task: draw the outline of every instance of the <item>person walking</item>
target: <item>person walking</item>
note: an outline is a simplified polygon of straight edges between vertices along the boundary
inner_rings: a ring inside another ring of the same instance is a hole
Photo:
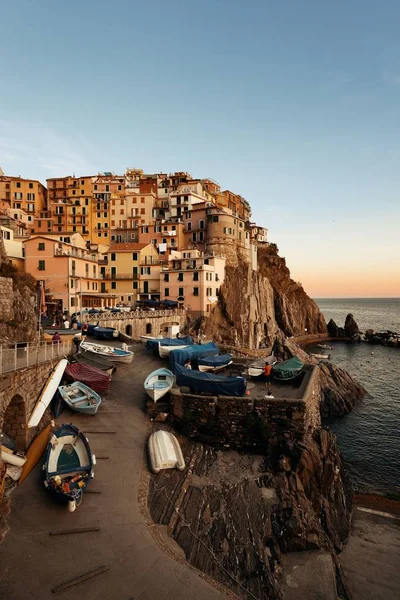
[[[271,373],[272,369],[271,365],[267,362],[266,361],[264,368],[264,374],[267,390],[267,396],[265,397],[272,397],[271,392]]]

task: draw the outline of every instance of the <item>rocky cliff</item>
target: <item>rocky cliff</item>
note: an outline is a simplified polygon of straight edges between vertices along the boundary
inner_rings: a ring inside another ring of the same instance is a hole
[[[35,312],[35,297],[31,287],[25,284],[23,278],[0,277],[0,343],[12,343],[20,341],[33,341],[37,335],[37,318]]]
[[[217,341],[249,348],[258,348],[259,343],[272,344],[278,332],[282,332],[286,336],[308,333],[325,333],[327,329],[324,319],[315,302],[309,298],[301,285],[292,280],[284,258],[278,256],[276,246],[272,245],[263,245],[258,248],[258,269],[254,270],[249,262],[244,259],[242,255],[238,255],[235,266],[226,266],[225,283],[221,286],[218,304],[204,326],[207,333],[216,335]]]

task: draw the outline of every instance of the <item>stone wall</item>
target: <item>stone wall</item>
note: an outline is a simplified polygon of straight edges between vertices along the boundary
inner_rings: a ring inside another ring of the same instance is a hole
[[[13,303],[13,283],[11,278],[0,277],[0,322],[5,322],[10,321],[14,318]]]
[[[172,311],[164,310],[162,311],[139,311],[115,313],[108,313],[88,315],[88,323],[99,323],[101,327],[113,327],[134,340],[139,340],[141,335],[151,334],[155,336],[161,334],[167,334],[169,325],[179,325],[181,331],[187,323],[187,314],[185,310]],[[151,327],[150,334],[147,328]]]
[[[30,289],[23,285],[16,286],[11,278],[0,277],[0,343],[10,343],[18,341],[32,341],[36,335],[37,327],[37,318],[35,314],[35,300],[34,295]]]
[[[171,397],[175,425],[192,438],[214,446],[227,448],[263,450],[270,439],[284,437],[288,440],[299,441],[320,425],[320,403],[319,370],[310,365],[305,368],[306,374],[295,398],[253,399],[249,396],[242,397],[204,396],[181,392],[179,388],[172,388]]]

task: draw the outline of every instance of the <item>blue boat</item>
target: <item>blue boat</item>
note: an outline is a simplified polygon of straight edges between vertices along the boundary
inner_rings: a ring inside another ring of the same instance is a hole
[[[97,326],[93,328],[93,330],[94,336],[98,339],[117,339],[119,336],[120,332],[114,328],[108,327],[101,327]]]
[[[197,361],[202,358],[220,354],[220,350],[214,342],[211,342],[207,344],[197,345],[192,345],[188,346],[183,349],[177,349],[169,353],[169,366],[171,371],[175,372],[175,365],[184,365],[187,359]]]
[[[58,390],[65,403],[73,410],[77,412],[95,415],[101,403],[101,398],[98,393],[79,381],[77,381],[65,386],[59,386]]]
[[[194,393],[206,394],[212,396],[245,396],[247,382],[244,377],[226,377],[184,368],[177,363],[175,366],[176,381],[178,386],[183,387],[187,387]]]
[[[159,345],[166,346],[184,346],[193,345],[195,340],[190,336],[185,336],[178,338],[169,338],[151,339],[147,340],[146,345],[146,350],[152,350],[158,353],[159,349]]]
[[[83,432],[71,424],[64,424],[57,430],[53,434],[47,447],[45,461],[43,466],[45,487],[59,500],[69,502],[69,510],[73,511],[81,503],[83,493],[89,484],[94,475],[93,468],[96,463],[95,457],[92,453],[88,440]]]
[[[228,354],[224,355],[220,354],[218,355],[214,355],[202,358],[199,358],[197,362],[199,371],[204,372],[210,371],[214,373],[225,368],[232,363],[232,355]]]

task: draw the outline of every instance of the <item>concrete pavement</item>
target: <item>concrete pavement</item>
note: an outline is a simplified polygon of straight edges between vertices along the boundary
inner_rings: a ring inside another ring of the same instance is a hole
[[[45,490],[41,480],[41,463],[22,485],[13,492],[11,499],[12,510],[8,522],[10,530],[0,548],[0,597],[12,600],[45,599],[54,597],[52,590],[55,586],[102,565],[108,566],[109,570],[85,582],[57,594],[61,600],[78,597],[82,600],[107,599],[164,600],[221,600],[227,596],[211,585],[186,563],[177,561],[162,550],[153,537],[139,508],[137,499],[148,425],[144,410],[146,398],[143,389],[145,376],[160,365],[160,360],[145,353],[143,346],[137,345],[133,364],[120,366],[112,379],[110,392],[106,395],[98,413],[95,417],[73,413],[67,409],[57,420],[58,424],[71,422],[86,430],[114,430],[117,434],[87,433],[94,454],[110,456],[108,460],[98,460],[91,489],[99,490],[102,494],[85,494],[81,506],[73,513],[69,513],[66,507],[58,505]],[[98,525],[102,531],[74,535],[50,536],[49,531]]]

